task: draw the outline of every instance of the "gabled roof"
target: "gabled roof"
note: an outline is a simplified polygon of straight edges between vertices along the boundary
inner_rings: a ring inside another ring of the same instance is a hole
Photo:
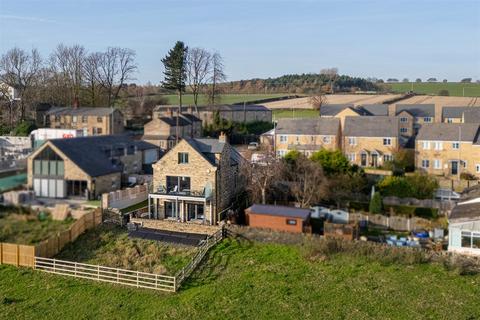
[[[395,107],[395,113],[397,116],[400,112],[405,111],[411,114],[412,116],[417,117],[435,117],[435,105],[433,104],[397,104]]]
[[[422,125],[417,136],[417,140],[451,141],[456,141],[477,142],[479,129],[480,124],[466,123],[431,123]]]
[[[364,117],[346,117],[344,127],[344,136],[357,137],[397,137],[399,133],[399,126],[397,117],[382,116],[368,116]]]
[[[174,116],[170,117],[164,116],[160,116],[159,119],[164,122],[171,126],[176,126],[177,124],[177,117],[178,119],[178,125],[181,126],[186,126],[191,124],[191,121],[188,120],[181,116],[180,117]],[[156,119],[152,120],[153,121]]]
[[[309,209],[305,209],[293,207],[284,206],[268,205],[255,204],[250,207],[247,210],[255,214],[259,214],[276,216],[285,217],[296,218],[300,218],[304,220],[308,219],[311,213]]]
[[[340,125],[340,120],[337,118],[320,118],[300,119],[279,119],[275,129],[275,134],[287,134],[310,135],[337,135]]]
[[[463,114],[463,112],[471,108],[472,107],[464,106],[444,106],[442,109],[442,117],[445,118],[462,118]]]
[[[124,148],[135,147],[139,150],[158,149],[157,147],[144,141],[133,140],[129,136],[123,135],[103,135],[101,136],[82,137],[65,139],[57,139],[49,140],[50,143],[57,148],[75,164],[87,174],[92,177],[100,176],[116,172],[121,172],[123,169],[123,165],[112,160],[107,150],[113,150],[117,148]]]
[[[54,115],[61,116],[59,115],[84,116],[82,115],[89,116],[104,116],[112,114],[117,109],[106,107],[81,107],[77,108],[69,107],[52,107],[45,113],[48,115]]]
[[[470,108],[469,110],[465,110],[463,115],[465,124],[466,123],[475,123],[480,124],[480,108],[478,107],[474,107],[476,108]]]
[[[203,155],[212,165],[216,165],[215,156],[217,154],[222,154],[227,144],[226,142],[223,142],[217,139],[207,138],[187,138],[189,139],[184,139],[189,145]],[[238,164],[242,161],[243,157],[235,150],[232,146],[230,149],[231,164]]]
[[[320,108],[320,116],[329,117],[333,117],[342,111],[347,108],[353,107],[353,105],[351,104],[325,104],[327,105],[322,105]]]

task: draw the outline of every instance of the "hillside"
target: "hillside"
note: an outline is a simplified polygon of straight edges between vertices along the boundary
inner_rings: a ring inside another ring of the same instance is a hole
[[[403,83],[391,83],[384,85],[393,92],[400,93],[408,92],[409,91],[413,91],[418,94],[439,95],[441,90],[447,90],[449,95],[452,96],[480,97],[480,83],[467,83],[449,82],[445,83],[441,82],[431,83],[423,82],[425,83],[413,83],[413,88],[411,83],[401,82]]]
[[[91,319],[255,319],[422,319],[474,319],[480,317],[480,306],[477,301],[480,291],[480,276],[460,275],[453,271],[447,271],[441,265],[395,261],[382,263],[341,253],[328,257],[323,257],[303,246],[272,244],[228,239],[219,244],[209,255],[208,259],[177,294],[169,294],[86,281],[6,266],[0,266],[0,313],[4,319],[56,319],[60,318]]]

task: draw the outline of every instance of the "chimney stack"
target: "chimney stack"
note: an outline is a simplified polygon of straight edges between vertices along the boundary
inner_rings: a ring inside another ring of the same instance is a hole
[[[228,142],[228,139],[226,134],[222,131],[222,133],[221,131],[218,139],[220,142],[224,142],[224,143]]]

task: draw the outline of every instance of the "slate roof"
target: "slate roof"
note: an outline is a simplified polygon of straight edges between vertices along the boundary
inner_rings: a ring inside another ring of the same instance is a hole
[[[191,121],[188,120],[181,116],[180,117],[174,116],[170,117],[164,116],[162,116],[158,118],[171,126],[176,126],[177,124],[177,117],[179,126],[186,126],[191,124]]]
[[[475,123],[480,124],[480,108],[476,107],[474,108],[470,108],[470,109],[465,111],[464,114],[464,122],[467,123]]]
[[[353,108],[353,104],[325,104],[327,105],[322,105],[320,108],[320,116],[329,117],[333,117],[339,113],[340,112],[347,108]]]
[[[463,112],[471,108],[472,107],[464,106],[446,106],[442,108],[442,117],[445,118],[462,118]]]
[[[476,142],[478,138],[479,128],[480,124],[468,123],[433,123],[422,125],[417,136],[417,140],[451,141],[459,141]]]
[[[82,115],[89,116],[104,116],[109,115],[117,109],[106,107],[81,107],[77,108],[67,107],[53,107],[45,113],[48,115],[57,115],[57,116],[61,115],[84,116]]]
[[[356,117],[348,116],[345,118],[344,131],[344,136],[357,137],[397,137],[399,132],[399,126],[397,117],[382,116],[378,116]]]
[[[395,110],[397,116],[401,111],[406,111],[415,117],[435,117],[435,105],[433,104],[397,104]]]
[[[216,165],[215,154],[221,154],[226,146],[226,143],[218,140],[219,139],[205,138],[191,138],[187,139],[183,139],[206,158],[211,164]],[[243,157],[232,147],[230,153],[232,164],[238,164],[242,161]]]
[[[57,139],[49,140],[50,143],[56,147],[87,174],[92,177],[102,176],[108,174],[122,171],[124,166],[120,163],[116,163],[112,162],[111,157],[107,154],[107,150],[112,150],[121,147],[125,148],[136,146],[138,150],[159,149],[155,146],[142,140],[134,140],[130,137],[125,135],[104,135],[100,136],[81,137],[65,139]]]
[[[368,105],[363,105],[356,107],[359,109],[364,111],[362,115],[377,116],[388,116],[388,105],[384,104],[366,104]]]
[[[322,118],[318,118],[308,119],[279,119],[275,129],[275,134],[287,134],[310,135],[336,135],[338,132],[340,124],[340,120],[337,118]]]
[[[311,213],[309,209],[304,209],[292,207],[285,206],[265,205],[255,204],[250,207],[247,210],[254,214],[278,216],[283,217],[296,218],[300,218],[304,220],[308,219]]]
[[[460,219],[464,220],[472,219],[476,219],[480,220],[480,204],[478,201],[477,203],[461,204],[456,205],[452,210],[450,216],[449,215],[449,220],[453,220]]]

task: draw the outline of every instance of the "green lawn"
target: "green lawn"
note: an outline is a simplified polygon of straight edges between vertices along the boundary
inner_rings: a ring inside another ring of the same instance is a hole
[[[275,109],[277,110],[272,110],[272,117],[275,121],[275,119],[288,118],[315,118],[319,117],[319,111],[317,110],[305,109]]]
[[[229,104],[240,103],[258,100],[286,96],[291,94],[282,93],[278,94],[225,94],[221,96],[219,103],[224,104]],[[168,99],[168,104],[178,104],[179,102],[178,96],[174,94],[169,95],[158,95],[157,98],[162,96]],[[182,104],[186,106],[193,105],[193,95],[189,94],[182,95]],[[199,105],[204,105],[208,103],[206,96],[202,95],[199,98]],[[153,96],[150,98],[154,98],[157,96]]]
[[[306,255],[304,247],[231,240],[222,241],[210,254],[208,259],[177,294],[160,293],[46,274],[37,271],[0,266],[0,313],[4,319],[25,318],[46,319],[69,318],[84,319],[294,319],[480,319],[480,276],[460,276],[438,265],[424,264],[385,264],[343,254],[338,254],[326,259],[316,258]]]
[[[189,262],[197,250],[195,247],[172,244],[140,239],[136,239],[129,238],[126,230],[114,225],[101,225],[84,233],[74,242],[67,245],[56,257],[57,259],[80,262],[91,264],[98,264],[104,266],[161,274],[174,275]]]
[[[456,96],[479,97],[480,95],[480,84],[476,83],[457,83],[451,82],[445,83],[439,82],[437,83],[413,83],[413,91],[420,94],[425,94],[438,95],[440,90],[448,90],[450,96]],[[391,83],[387,85],[390,86],[393,92],[403,93],[412,90],[412,83]]]
[[[68,229],[70,225],[74,220],[68,219],[65,221],[55,221],[48,218],[44,221],[40,221],[35,214],[30,214],[13,209],[2,208],[0,211],[0,242],[24,244],[36,244],[60,232]]]

